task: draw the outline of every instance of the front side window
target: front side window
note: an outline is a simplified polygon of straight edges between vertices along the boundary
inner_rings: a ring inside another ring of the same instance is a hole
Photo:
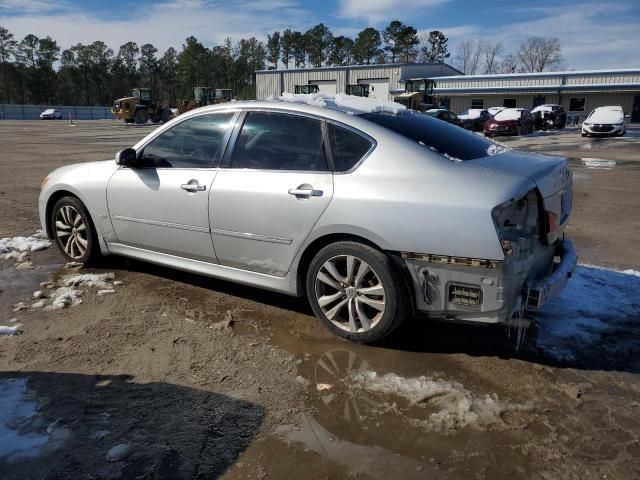
[[[139,162],[141,167],[154,168],[206,168],[214,166],[214,161],[220,153],[227,130],[232,127],[232,113],[204,115],[188,119],[178,124],[161,134],[144,147]]]
[[[570,100],[569,107],[569,111],[584,111],[585,109],[585,97],[571,97]]]
[[[484,109],[484,99],[480,98],[475,98],[471,100],[471,109]]]
[[[363,157],[372,148],[372,142],[361,135],[347,129],[331,124],[329,124],[329,135],[332,146],[333,158],[336,172],[343,172],[351,170]]]
[[[296,171],[328,171],[322,132],[322,123],[318,120],[296,115],[266,112],[251,112],[247,115],[238,138],[231,167],[241,169],[285,170]]]

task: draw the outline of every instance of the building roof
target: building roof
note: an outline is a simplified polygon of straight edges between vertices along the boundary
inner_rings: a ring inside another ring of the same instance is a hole
[[[276,69],[265,69],[256,71],[257,74],[262,73],[272,73],[291,72],[310,71],[337,70],[360,69],[389,68],[412,67],[422,67],[429,66],[446,67],[453,71],[458,72],[461,76],[464,73],[444,62],[441,63],[401,63],[379,64],[362,64],[342,66],[329,66],[306,68]],[[444,79],[448,77],[440,77]],[[455,79],[455,76],[450,77]]]
[[[631,68],[629,69],[606,69],[588,70],[566,71],[542,72],[520,73],[492,74],[471,75],[457,76],[451,76],[433,77],[432,80],[440,80],[455,79],[459,80],[463,78],[467,80],[482,79],[528,78],[562,76],[572,76],[610,74],[626,74],[624,73],[636,74],[640,74],[640,68]]]

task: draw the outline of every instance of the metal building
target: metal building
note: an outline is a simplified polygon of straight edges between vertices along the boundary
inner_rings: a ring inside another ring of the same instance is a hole
[[[441,77],[455,75],[463,75],[460,71],[444,63],[427,64],[421,63],[411,64],[393,64],[363,65],[328,67],[282,70],[264,70],[256,72],[256,99],[265,99],[271,96],[278,96],[285,92],[293,93],[297,91],[305,91],[305,87],[314,85],[313,89],[323,93],[349,93],[359,85],[368,85],[368,96],[385,99],[392,99],[391,94],[395,93],[404,92],[404,81],[413,78],[420,78]]]
[[[603,70],[502,74],[463,76],[447,76],[431,78],[434,82],[432,94],[440,104],[458,113],[470,108],[513,107],[531,108],[544,103],[562,104],[569,115],[581,121],[590,111],[599,106],[618,105],[631,117],[631,122],[640,122],[640,69],[618,69],[616,70]]]

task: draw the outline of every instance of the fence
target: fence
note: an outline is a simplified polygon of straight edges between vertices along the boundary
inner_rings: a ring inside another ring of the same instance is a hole
[[[40,113],[47,109],[56,109],[61,113],[64,120],[69,120],[69,113],[73,119],[85,120],[98,119],[113,119],[114,115],[110,112],[110,107],[71,106],[49,105],[28,105],[6,104],[0,104],[0,120],[28,120],[39,119]]]

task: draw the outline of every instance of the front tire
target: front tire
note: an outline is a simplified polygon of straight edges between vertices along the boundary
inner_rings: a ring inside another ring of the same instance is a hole
[[[134,120],[136,124],[145,124],[148,122],[149,118],[149,114],[147,110],[142,108],[138,110],[137,110],[134,115]]]
[[[51,232],[60,251],[67,261],[77,262],[87,265],[100,256],[99,246],[96,233],[89,215],[81,201],[74,197],[63,197],[57,201],[52,210],[51,219]]]
[[[386,337],[404,321],[410,312],[410,301],[405,284],[398,268],[387,255],[367,245],[350,241],[342,241],[330,245],[319,251],[313,259],[307,272],[306,285],[307,296],[314,314],[337,336],[359,343],[371,343],[380,341]]]

